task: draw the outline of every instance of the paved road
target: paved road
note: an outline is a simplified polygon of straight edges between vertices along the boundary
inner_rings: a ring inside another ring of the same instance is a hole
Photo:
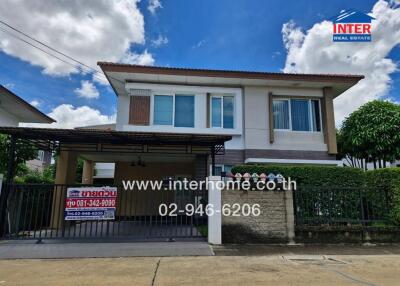
[[[52,285],[133,285],[137,286],[146,285],[189,285],[193,286],[220,285],[304,285],[311,286],[331,285],[335,286],[346,285],[400,285],[400,255],[328,256],[303,256],[289,255],[287,256],[220,256],[198,257],[156,257],[75,259],[15,260],[0,260],[0,285]]]

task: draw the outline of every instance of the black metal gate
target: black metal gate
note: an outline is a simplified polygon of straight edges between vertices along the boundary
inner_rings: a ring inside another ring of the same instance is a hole
[[[188,212],[184,209],[189,205],[191,210],[207,203],[207,190],[148,190],[142,190],[134,189],[124,190],[121,186],[117,186],[118,192],[116,205],[115,220],[84,220],[68,221],[64,219],[67,189],[71,187],[79,187],[83,185],[60,185],[30,184],[16,185],[3,185],[3,192],[7,188],[9,194],[6,204],[6,216],[3,222],[5,227],[1,236],[5,239],[34,239],[38,240],[47,239],[113,239],[136,240],[148,240],[184,238],[203,238],[207,232],[207,215]],[[160,215],[159,209],[160,203],[166,206],[174,205],[170,210],[176,208],[176,212]]]

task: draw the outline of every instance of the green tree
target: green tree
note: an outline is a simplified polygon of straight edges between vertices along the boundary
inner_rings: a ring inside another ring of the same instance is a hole
[[[54,184],[54,175],[52,166],[50,166],[46,168],[41,172],[37,170],[32,170],[28,169],[26,173],[21,176],[16,177],[15,180],[16,183],[25,184],[33,183],[36,184]]]
[[[36,158],[38,150],[33,145],[21,140],[17,140],[15,148],[15,162],[14,160],[15,167],[15,175],[19,176],[25,174],[27,171],[25,164],[26,161]],[[5,135],[0,133],[0,173],[4,174],[6,178],[7,176],[8,163],[9,157],[9,153],[11,142],[10,136]]]
[[[376,167],[376,161],[381,168],[383,162],[391,162],[400,159],[400,105],[385,101],[376,100],[366,103],[344,120],[341,130],[339,132],[338,142],[339,152],[343,156],[348,156],[356,160],[365,160],[365,162],[373,162]]]

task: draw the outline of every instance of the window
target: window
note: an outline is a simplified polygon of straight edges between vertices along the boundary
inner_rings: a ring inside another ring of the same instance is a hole
[[[221,175],[223,171],[223,165],[215,165],[215,176],[221,176]]]
[[[159,125],[172,125],[173,121],[172,123],[173,117],[172,119],[173,111],[173,96],[165,95],[155,95],[154,98],[154,124]]]
[[[215,165],[215,176],[221,176],[223,171],[224,173],[225,171],[225,178],[223,178],[224,181],[231,180],[232,180],[231,175],[232,177],[232,173],[231,171],[233,167],[233,165]]]
[[[153,124],[158,125],[172,125],[176,127],[194,127],[194,95],[154,95],[154,107]]]
[[[273,115],[274,129],[290,129],[289,122],[289,101],[287,100],[274,100],[273,103]]]
[[[295,131],[310,131],[317,132],[321,131],[321,124],[320,105],[319,100],[309,99],[281,99],[273,101],[273,109],[274,129],[290,130]]]
[[[175,96],[175,124],[173,124],[177,127],[194,127],[194,96],[182,95],[178,95],[180,96]]]
[[[291,113],[292,123],[292,130],[297,131],[310,131],[309,101],[305,100],[292,99],[290,102]]]
[[[234,96],[211,96],[211,126],[218,128],[234,128]]]

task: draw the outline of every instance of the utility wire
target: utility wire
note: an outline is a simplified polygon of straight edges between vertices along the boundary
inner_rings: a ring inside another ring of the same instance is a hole
[[[0,19],[0,24],[1,24],[16,32],[41,45],[52,51],[57,53],[62,56],[75,62],[81,66],[78,66],[61,58],[60,57],[49,52],[20,37],[0,27],[0,30],[5,33],[31,46],[63,62],[76,68],[84,73],[90,73],[96,78],[102,81],[107,77],[98,70],[78,60],[77,60],[70,56],[32,37],[18,29],[1,20]],[[110,76],[108,77],[121,82],[124,82],[120,80]],[[102,78],[98,77],[96,74],[102,76]],[[88,72],[87,69],[91,70],[91,72]],[[81,67],[82,65],[86,70]]]
[[[37,49],[44,53],[57,59],[63,62],[64,63],[69,65],[85,73],[87,71],[83,70],[80,66],[77,66],[77,65],[67,61],[66,60],[59,57],[58,56],[51,53],[50,53],[44,49],[35,45],[28,41],[6,30],[0,27],[0,30],[5,33]],[[93,77],[95,77],[100,80],[104,80],[104,79],[97,76],[98,75],[93,74]]]
[[[62,52],[61,52],[42,42],[32,37],[18,29],[1,20],[0,19],[0,23],[17,32],[34,41],[55,52],[83,66],[96,72],[101,72],[95,68],[92,67],[87,65],[86,64],[75,59]]]

